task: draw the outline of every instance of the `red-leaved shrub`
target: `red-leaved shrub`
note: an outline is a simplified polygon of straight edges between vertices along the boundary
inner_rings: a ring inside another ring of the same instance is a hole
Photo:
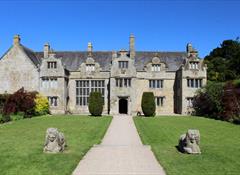
[[[34,100],[36,96],[37,92],[28,92],[23,89],[25,88],[21,88],[16,92],[8,97],[8,98],[4,106],[3,110],[3,114],[6,115],[10,115],[11,113],[24,112],[25,116],[26,117],[30,117],[32,116],[34,112],[34,108],[35,104]]]

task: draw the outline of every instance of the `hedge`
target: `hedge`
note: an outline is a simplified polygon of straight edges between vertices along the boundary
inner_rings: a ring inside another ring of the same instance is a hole
[[[145,116],[154,116],[155,114],[156,107],[155,100],[153,92],[143,92],[141,104],[142,110]]]

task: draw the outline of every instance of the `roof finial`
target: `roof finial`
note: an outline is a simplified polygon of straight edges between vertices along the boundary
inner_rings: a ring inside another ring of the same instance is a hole
[[[88,53],[88,57],[92,57],[93,46],[91,42],[88,42],[88,51],[87,49]]]
[[[20,35],[16,34],[18,35],[14,35],[13,43],[14,47],[15,45],[19,45],[20,43],[20,39],[21,41]]]

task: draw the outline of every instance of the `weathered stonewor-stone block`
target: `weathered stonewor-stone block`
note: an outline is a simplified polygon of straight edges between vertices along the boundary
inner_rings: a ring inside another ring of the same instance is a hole
[[[191,129],[189,129],[186,134],[181,135],[179,141],[179,143],[178,147],[181,152],[191,154],[201,154],[200,147],[199,148],[200,140],[200,134],[199,130]]]
[[[62,152],[66,149],[64,148],[68,145],[66,145],[66,141],[63,133],[59,132],[57,128],[48,128],[46,132],[46,138],[43,151],[49,153],[55,153]]]

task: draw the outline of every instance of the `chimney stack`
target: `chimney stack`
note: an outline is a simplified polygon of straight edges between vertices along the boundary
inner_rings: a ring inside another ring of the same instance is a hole
[[[193,48],[191,43],[188,43],[186,48],[187,54],[188,57],[193,56],[194,57],[198,57],[198,51]]]
[[[117,53],[118,52],[114,51],[112,53],[112,59],[118,58],[117,57]]]
[[[20,43],[20,39],[21,41],[20,35],[15,35],[13,41],[13,45],[16,46],[14,45],[19,45]]]
[[[131,34],[129,39],[130,39],[129,43],[130,57],[132,59],[136,58],[135,57],[135,38],[133,34]]]
[[[44,58],[48,58],[49,56],[50,51],[50,47],[49,43],[45,43],[44,46]]]
[[[93,47],[91,42],[88,42],[88,50],[87,48],[88,53],[88,57],[92,57],[92,55]]]
[[[191,53],[193,51],[192,44],[190,43],[188,43],[186,49],[187,53]]]

